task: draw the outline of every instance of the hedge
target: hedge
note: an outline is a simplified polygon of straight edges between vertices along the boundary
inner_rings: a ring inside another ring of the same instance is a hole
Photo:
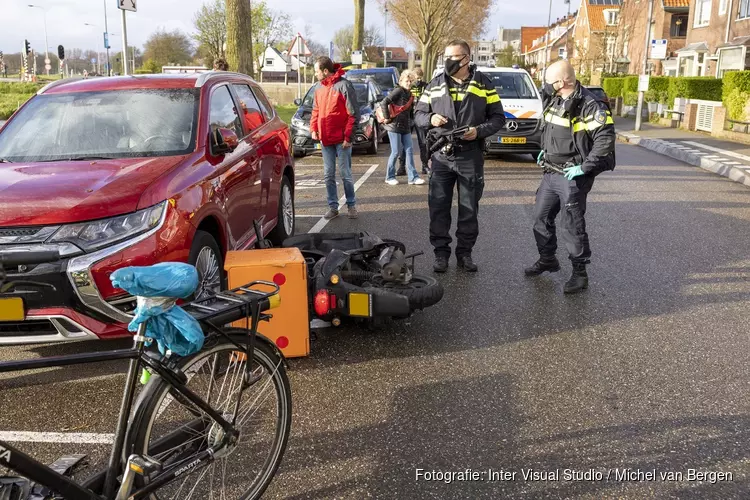
[[[638,92],[638,88],[639,76],[627,76],[624,78],[623,95],[624,97],[626,92]]]
[[[726,72],[723,77],[722,100],[727,110],[729,119],[741,121],[746,121],[747,117],[745,111],[747,104],[750,99],[750,71]]]
[[[693,99],[716,101],[722,101],[722,80],[711,77],[678,77],[674,78],[670,78],[668,94],[670,104],[674,102],[674,99],[679,97]]]
[[[651,76],[649,80],[649,89],[645,94],[643,99],[647,102],[656,102],[667,105],[669,104],[669,93],[670,77]]]
[[[625,78],[605,78],[602,83],[602,87],[607,96],[614,99],[615,98],[622,96],[622,94],[624,83]]]

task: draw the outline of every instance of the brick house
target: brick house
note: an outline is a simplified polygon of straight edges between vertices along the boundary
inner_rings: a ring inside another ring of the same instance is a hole
[[[407,69],[409,65],[409,56],[403,47],[388,47],[385,49],[387,58],[387,65],[390,67],[394,67],[401,71]],[[366,61],[375,62],[382,66],[384,60],[383,53],[383,47],[366,46],[365,51]]]
[[[532,40],[530,49],[522,50],[525,64],[532,67],[531,74],[536,77],[541,77],[545,67],[545,63],[551,64],[557,60],[567,58],[568,52],[566,49],[566,43],[571,46],[574,35],[573,31],[575,24],[575,18],[572,14],[569,18],[558,19],[550,28],[549,32],[546,28],[541,28],[541,34],[537,31],[532,32],[539,35],[537,38]],[[528,46],[528,41],[523,39],[524,29],[537,30],[537,28],[528,28],[522,27],[522,47]]]
[[[676,76],[678,68],[677,52],[686,46],[690,6],[691,0],[654,0],[652,23],[649,34],[649,40],[666,40],[666,57],[662,59],[654,59],[649,49],[648,62],[649,74],[656,75]],[[625,0],[622,5],[618,23],[619,30],[616,48],[618,58],[629,63],[628,74],[640,74],[642,71],[648,15],[648,0]]]
[[[750,43],[750,0],[692,0],[688,23],[686,46],[677,52],[678,61],[677,65],[679,74],[685,76],[722,76],[726,71],[750,69],[750,61],[748,61],[748,47]]]
[[[618,60],[616,48],[619,34],[619,19],[622,0],[582,0],[575,24],[575,40],[572,48],[573,54],[571,61],[579,74],[609,72],[627,71],[627,63],[623,60]],[[631,1],[642,1],[640,0],[627,0]],[[625,49],[629,49],[626,44]]]

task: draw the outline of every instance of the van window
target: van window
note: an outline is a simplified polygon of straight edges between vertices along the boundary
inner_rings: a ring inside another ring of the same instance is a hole
[[[538,99],[532,83],[528,75],[521,73],[495,73],[488,72],[485,73],[492,81],[501,99]]]

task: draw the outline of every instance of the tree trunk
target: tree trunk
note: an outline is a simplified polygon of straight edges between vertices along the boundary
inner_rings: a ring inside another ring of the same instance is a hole
[[[424,73],[426,81],[430,81],[435,68],[435,56],[434,52],[435,50],[433,44],[429,43],[429,44],[422,42],[422,66]]]
[[[226,54],[228,64],[231,70],[253,76],[253,58],[251,28],[251,15],[250,0],[226,0],[227,49]]]
[[[352,51],[363,49],[365,25],[364,21],[365,9],[365,0],[354,0],[355,10],[355,15],[353,36]],[[346,59],[343,55],[342,58]]]

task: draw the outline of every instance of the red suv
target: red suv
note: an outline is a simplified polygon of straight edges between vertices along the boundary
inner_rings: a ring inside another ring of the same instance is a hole
[[[23,266],[6,271],[12,281],[30,279],[50,284],[48,288],[29,287],[25,292],[26,317],[24,322],[0,322],[0,344],[59,341],[129,335],[125,327],[136,304],[133,296],[112,287],[108,276],[119,267],[149,265],[162,261],[188,262],[196,266],[202,279],[197,296],[226,285],[223,262],[226,251],[249,248],[256,242],[253,221],[264,217],[263,232],[277,243],[294,234],[294,172],[288,125],[282,122],[257,83],[245,75],[223,72],[184,75],[156,75],[58,81],[43,88],[9,119],[0,132],[0,251],[58,250],[63,259],[58,263]]]

